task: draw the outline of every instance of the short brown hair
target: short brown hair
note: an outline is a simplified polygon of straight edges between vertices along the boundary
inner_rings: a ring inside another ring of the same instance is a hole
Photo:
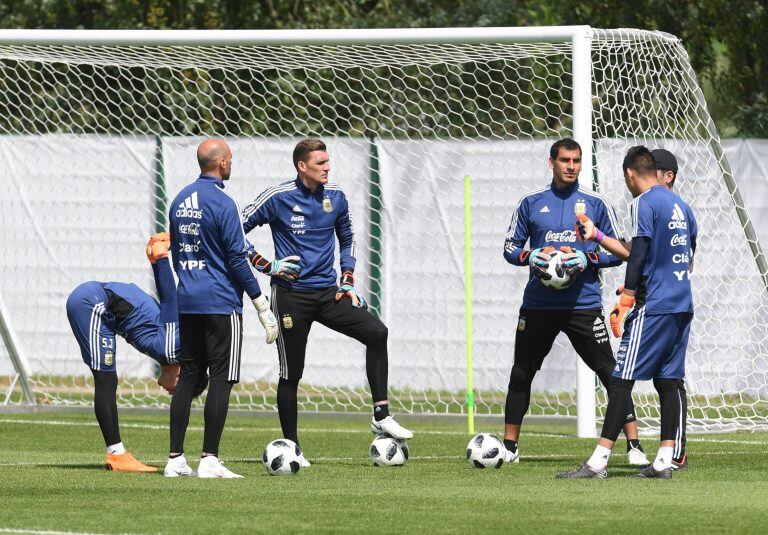
[[[623,161],[622,166],[623,171],[626,173],[627,169],[631,169],[642,176],[646,176],[653,175],[655,178],[656,164],[651,151],[644,146],[635,146],[629,149]]]
[[[298,162],[302,161],[306,162],[310,153],[316,151],[326,151],[326,145],[322,140],[314,138],[301,140],[295,147],[293,153],[293,162],[294,166],[298,171]]]

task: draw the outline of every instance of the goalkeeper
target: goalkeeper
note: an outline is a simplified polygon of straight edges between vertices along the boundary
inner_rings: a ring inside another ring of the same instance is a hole
[[[512,219],[505,242],[504,257],[511,264],[530,268],[530,277],[524,293],[515,339],[514,360],[506,399],[504,443],[507,449],[506,462],[519,462],[518,442],[523,418],[529,407],[532,382],[559,333],[564,332],[581,358],[596,374],[606,388],[616,365],[603,315],[602,298],[598,274],[599,269],[622,264],[620,259],[598,251],[598,246],[591,242],[579,242],[572,226],[575,214],[590,214],[613,237],[621,232],[614,210],[600,195],[579,185],[578,178],[582,166],[580,145],[568,137],[552,144],[548,162],[553,174],[551,185],[522,196]],[[555,247],[567,253],[563,258],[566,269],[575,279],[572,285],[562,290],[546,287],[540,279],[547,276],[546,268]],[[627,438],[627,453],[630,464],[641,465],[649,463],[638,438],[634,407],[630,406],[624,422],[624,431]]]
[[[607,251],[626,261],[629,257],[633,241],[624,242],[605,235],[586,215],[577,215],[576,229],[580,240],[592,240],[599,244]],[[678,432],[676,435],[672,463],[673,470],[687,470],[689,466],[686,450],[687,394],[683,377],[677,383],[682,408],[679,414]],[[653,149],[651,153],[656,165],[656,177],[658,184],[665,186],[669,191],[673,191],[678,171],[678,163],[676,158],[670,151],[663,149]],[[690,261],[690,271],[693,272],[694,259],[693,252],[691,252]],[[617,295],[622,295],[625,286],[621,286],[617,291]]]
[[[297,426],[297,390],[303,372],[307,340],[312,323],[317,321],[329,328],[353,338],[366,345],[366,370],[373,403],[372,432],[400,439],[412,438],[412,432],[402,427],[389,413],[387,390],[388,371],[387,328],[380,319],[367,310],[367,305],[354,286],[355,241],[347,198],[338,185],[327,182],[330,166],[325,144],[319,139],[309,139],[298,142],[293,153],[293,162],[297,172],[296,179],[266,190],[243,210],[244,231],[248,232],[257,226],[270,224],[276,255],[283,260],[269,264],[258,254],[251,259],[256,268],[272,275],[272,307],[278,322],[278,351],[280,370],[277,394],[278,411],[284,437],[298,443]],[[336,237],[338,237],[342,276],[338,286],[334,262]],[[309,462],[302,456],[302,466],[309,466]],[[302,268],[299,276],[295,277],[299,264]]]
[[[66,304],[67,315],[84,361],[90,368],[94,378],[94,411],[107,448],[106,461],[107,467],[112,470],[134,472],[157,472],[157,467],[146,465],[137,460],[125,449],[120,436],[116,399],[117,382],[116,335],[122,336],[128,343],[160,364],[162,371],[157,383],[170,393],[174,392],[179,376],[179,366],[177,359],[179,348],[178,314],[175,283],[168,259],[169,236],[166,232],[151,237],[146,253],[151,262],[160,304],[134,284],[90,281],[79,285],[70,295]]]

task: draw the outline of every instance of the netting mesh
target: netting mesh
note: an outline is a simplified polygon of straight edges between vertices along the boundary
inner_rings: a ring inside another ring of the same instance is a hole
[[[10,165],[0,199],[4,246],[15,253],[0,259],[2,296],[40,403],[81,405],[91,402],[90,376],[68,327],[63,304],[72,288],[85,280],[130,280],[154,294],[151,272],[142,252],[147,236],[166,224],[166,200],[198,175],[193,153],[202,136],[226,136],[234,151],[234,173],[227,190],[244,205],[267,187],[293,177],[290,155],[297,138],[319,136],[328,142],[334,179],[349,196],[360,253],[355,278],[389,328],[391,400],[399,411],[434,413],[465,411],[463,240],[463,176],[472,177],[476,411],[501,414],[512,358],[515,327],[527,271],[506,264],[502,257],[504,233],[520,195],[550,182],[546,156],[553,140],[572,134],[571,44],[523,43],[484,45],[157,47],[0,46],[0,151]],[[594,184],[626,216],[627,201],[619,164],[627,147],[640,142],[674,151],[682,164],[677,187],[696,212],[702,230],[695,279],[697,311],[689,354],[689,387],[693,419],[705,427],[766,424],[768,359],[760,352],[766,333],[765,290],[724,178],[722,159],[684,50],[678,41],[653,32],[596,32],[593,44]],[[302,410],[364,411],[368,405],[363,347],[316,324],[311,333],[300,400]],[[278,360],[274,347],[264,345],[256,314],[246,313],[242,381],[233,392],[234,408],[273,409]],[[575,415],[576,356],[566,339],[559,339],[534,383],[531,415]],[[121,406],[164,406],[170,400],[154,385],[152,361],[121,343],[117,356]],[[639,414],[649,426],[658,417],[653,393],[642,389],[637,396]],[[609,307],[623,268],[606,271],[605,304]],[[257,228],[248,237],[260,250],[272,252],[270,232]],[[728,256],[721,253],[725,242],[736,244]],[[580,182],[589,185],[593,177],[585,169]],[[22,401],[17,388],[12,402]]]

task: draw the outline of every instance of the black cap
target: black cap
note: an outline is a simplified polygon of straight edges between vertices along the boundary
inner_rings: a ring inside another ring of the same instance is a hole
[[[678,165],[676,157],[669,151],[665,149],[655,149],[651,151],[656,164],[657,169],[670,170],[677,173],[678,169]]]

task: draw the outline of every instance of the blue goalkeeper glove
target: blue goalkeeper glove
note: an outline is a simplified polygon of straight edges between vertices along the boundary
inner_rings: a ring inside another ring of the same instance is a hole
[[[568,274],[574,277],[585,271],[588,265],[588,261],[584,252],[567,246],[562,246],[558,249],[566,254],[562,257],[562,262],[565,269]]]
[[[350,298],[354,307],[366,309],[368,308],[368,304],[362,296],[358,294],[354,286],[354,279],[353,272],[349,271],[345,271],[342,275],[339,288],[334,300],[338,302],[345,296]]]
[[[537,248],[532,250],[528,258],[528,262],[531,270],[536,277],[547,280],[551,278],[551,275],[546,271],[551,259],[551,253],[554,252],[554,247],[550,246],[542,248]]]
[[[279,260],[268,261],[263,256],[255,251],[250,260],[253,266],[259,271],[269,276],[278,277],[291,282],[296,280],[300,275],[301,269],[299,256],[289,256]]]

